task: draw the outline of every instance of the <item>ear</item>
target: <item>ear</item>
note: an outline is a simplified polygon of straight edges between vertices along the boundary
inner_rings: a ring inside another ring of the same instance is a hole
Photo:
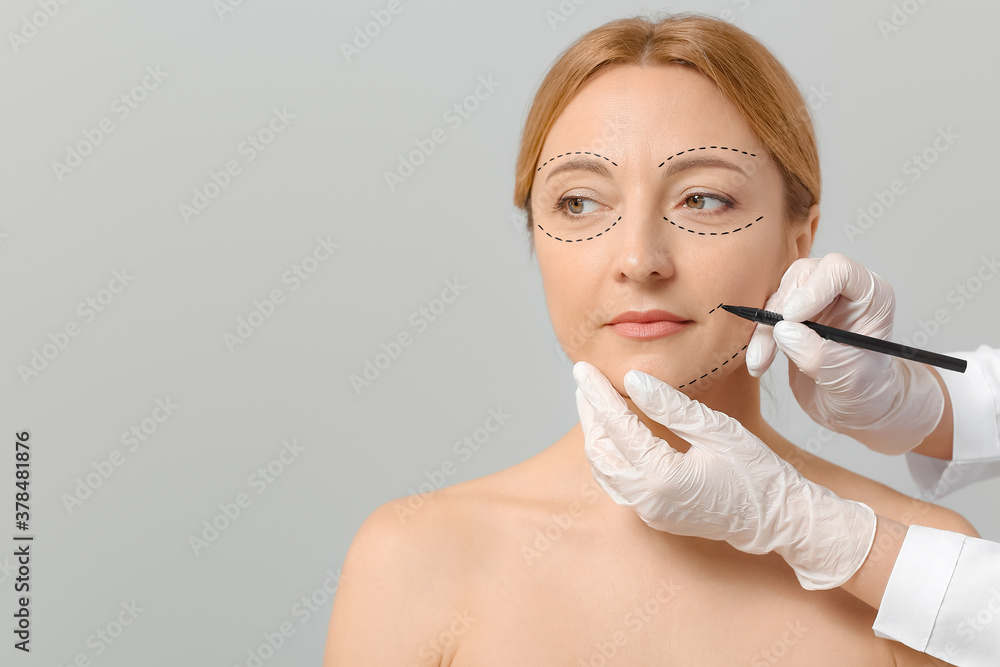
[[[794,260],[809,257],[812,244],[813,244],[819,220],[820,212],[818,204],[813,204],[808,211],[807,220],[797,225],[790,235],[789,252],[793,255],[789,263]]]

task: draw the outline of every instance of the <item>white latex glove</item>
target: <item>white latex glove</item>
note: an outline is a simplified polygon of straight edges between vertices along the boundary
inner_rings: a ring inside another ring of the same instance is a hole
[[[919,363],[826,340],[799,322],[807,320],[882,339],[891,339],[895,301],[891,286],[870,270],[840,254],[830,253],[821,259],[809,258],[796,260],[783,275],[778,289],[768,300],[764,309],[782,314],[785,320],[772,327],[758,324],[748,346],[745,363],[751,375],[760,377],[770,365],[779,347],[789,359],[789,384],[798,403],[816,422],[834,431],[851,436],[873,450],[886,454],[901,454],[913,449],[936,428],[945,408],[944,395],[931,370]]]
[[[754,555],[777,551],[794,570],[803,589],[814,590],[834,588],[846,582],[863,565],[874,539],[876,516],[868,505],[844,499],[805,478],[734,419],[693,400],[654,377],[632,369],[624,378],[628,394],[643,413],[691,443],[690,451],[681,454],[648,430],[600,371],[582,360],[574,365],[577,405],[585,438],[585,448],[595,479],[616,503],[630,507],[652,528],[670,533],[725,541],[740,550]]]

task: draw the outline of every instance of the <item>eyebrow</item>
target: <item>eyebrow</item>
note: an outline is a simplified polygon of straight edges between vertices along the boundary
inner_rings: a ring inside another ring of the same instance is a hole
[[[689,169],[708,167],[722,168],[738,172],[745,176],[749,176],[742,168],[733,163],[718,157],[706,156],[694,156],[686,158],[681,158],[675,161],[671,161],[661,175],[665,178]],[[576,170],[583,170],[593,172],[606,178],[612,179],[611,171],[600,161],[587,158],[576,158],[560,164],[552,169],[546,177],[546,182],[556,175],[562,172]],[[660,168],[667,162],[659,164]]]
[[[573,158],[575,159],[563,162],[552,169],[546,177],[546,182],[556,175],[562,172],[574,170],[584,170],[596,173],[608,179],[612,178],[610,171],[602,162],[588,158]]]
[[[671,176],[688,169],[706,167],[724,168],[735,171],[745,176],[749,176],[742,168],[733,163],[718,157],[706,156],[698,156],[671,162],[666,168],[663,173],[664,178]],[[666,163],[661,163],[660,168]]]

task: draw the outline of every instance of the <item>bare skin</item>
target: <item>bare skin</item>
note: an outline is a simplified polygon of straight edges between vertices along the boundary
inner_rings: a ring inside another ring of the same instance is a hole
[[[489,476],[381,505],[361,526],[348,552],[333,609],[325,665],[562,665],[573,667],[592,665],[924,665],[945,664],[872,633],[878,575],[895,555],[890,544],[873,552],[859,580],[834,591],[805,592],[780,555],[747,556],[722,542],[671,535],[649,528],[630,508],[616,505],[593,480],[579,423],[554,444],[524,462]],[[896,523],[925,525],[976,535],[971,526],[956,513],[910,498],[795,447],[765,422],[760,411],[759,380],[748,375],[739,348],[748,342],[754,326],[713,309],[720,302],[761,307],[793,260],[809,254],[819,214],[815,205],[804,224],[787,224],[779,169],[712,82],[688,68],[675,65],[647,68],[613,67],[587,81],[547,134],[532,191],[533,220],[551,230],[579,215],[621,221],[608,233],[580,243],[563,243],[535,230],[534,240],[550,315],[557,337],[572,361],[586,360],[602,371],[649,430],[681,452],[690,445],[639,411],[624,392],[623,375],[633,367],[677,386],[706,374],[683,392],[733,417],[808,478]],[[666,309],[686,321],[674,334],[654,340],[631,339],[610,325],[610,319],[628,310]],[[747,172],[738,179],[731,167],[705,165],[668,173],[656,165],[687,147],[740,147],[713,153]],[[712,237],[692,234],[665,223],[664,218],[728,230],[760,217],[760,223],[737,234]],[[584,150],[613,157],[615,164],[581,153],[604,170],[583,166],[556,172],[552,156]],[[567,209],[557,203],[567,197],[575,199]]]
[[[895,642],[877,638],[870,629],[877,611],[843,589],[804,592],[788,565],[774,553],[758,557],[741,553],[725,543],[671,535],[648,528],[629,508],[616,505],[593,480],[578,423],[559,441],[532,458],[501,472],[433,492],[416,511],[412,498],[387,502],[367,519],[349,550],[331,620],[325,665],[573,665],[601,664],[602,651],[624,665],[696,664],[701,665],[769,664],[850,665],[946,665]],[[916,523],[974,534],[968,522],[949,510],[915,500],[809,454],[770,430],[756,434],[810,479],[869,505],[879,514],[899,521],[908,513]],[[896,554],[883,553],[889,563]]]
[[[945,404],[942,417],[934,431],[925,438],[913,451],[922,455],[949,461],[953,458],[953,438],[954,430],[953,411],[949,392],[939,372],[934,367],[928,367],[934,375],[940,387],[945,398]]]

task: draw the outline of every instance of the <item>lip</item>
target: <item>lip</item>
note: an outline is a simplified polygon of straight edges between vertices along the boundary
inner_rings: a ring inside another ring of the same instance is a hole
[[[618,315],[608,324],[617,333],[625,337],[636,339],[649,340],[661,338],[677,332],[685,328],[691,321],[664,310],[649,310],[647,311],[631,311]]]
[[[608,323],[613,325],[621,323],[643,323],[663,321],[674,322],[686,322],[685,318],[679,316],[664,310],[648,310],[646,311],[629,311],[619,315]]]

